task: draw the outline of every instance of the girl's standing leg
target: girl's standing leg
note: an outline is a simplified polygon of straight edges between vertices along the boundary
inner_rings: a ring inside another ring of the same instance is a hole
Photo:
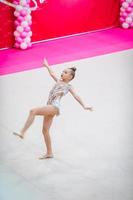
[[[49,131],[52,124],[53,118],[55,116],[50,115],[45,117],[44,118],[43,123],[43,127],[42,131],[44,138],[44,139],[46,146],[47,150],[46,155],[45,155],[41,157],[40,158],[40,159],[51,158],[53,157],[52,151],[51,140]]]

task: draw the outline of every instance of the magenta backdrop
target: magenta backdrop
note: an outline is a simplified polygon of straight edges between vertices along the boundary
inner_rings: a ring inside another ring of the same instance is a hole
[[[119,15],[119,0],[62,0],[47,0],[47,3],[43,4],[39,4],[39,8],[32,13],[33,19],[32,29],[33,33],[32,41],[38,41],[46,39],[58,37],[83,32],[100,29],[118,25]],[[12,46],[14,41],[13,32],[14,27],[13,23],[14,19],[13,14],[13,9],[1,3],[0,4],[0,48],[4,47],[8,47]]]

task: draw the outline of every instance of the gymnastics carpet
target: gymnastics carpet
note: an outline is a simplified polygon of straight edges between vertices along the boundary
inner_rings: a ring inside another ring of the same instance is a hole
[[[133,200],[133,175],[132,171],[133,167],[133,137],[132,130],[133,108],[132,104],[133,100],[133,83],[132,79],[133,69],[133,44],[131,30],[127,31],[118,36],[114,35],[114,40],[111,39],[110,31],[118,31],[113,29],[106,32],[99,33],[98,41],[102,44],[109,44],[99,46],[94,38],[94,42],[84,42],[75,38],[84,37],[90,41],[87,35],[77,36],[33,45],[32,49],[21,51],[12,49],[4,50],[1,55],[6,58],[2,63],[0,83],[1,95],[1,104],[0,111],[1,115],[0,126],[0,132],[1,136],[0,143],[0,200],[7,200],[78,200]],[[49,75],[46,68],[42,68],[42,60],[45,55],[52,66],[55,73],[59,78],[62,70],[73,65],[77,67],[75,79],[71,83],[79,95],[86,104],[94,107],[94,112],[90,112],[83,109],[79,103],[69,94],[62,99],[61,106],[61,116],[55,117],[50,131],[52,142],[54,155],[54,159],[39,160],[38,157],[47,150],[45,149],[42,132],[42,126],[43,118],[38,116],[28,131],[24,140],[15,137],[12,133],[14,131],[19,131],[24,123],[31,108],[45,105],[47,101],[49,91],[55,82]],[[66,46],[62,45],[63,40],[71,40],[71,45],[66,42]],[[7,51],[12,53],[7,54]]]

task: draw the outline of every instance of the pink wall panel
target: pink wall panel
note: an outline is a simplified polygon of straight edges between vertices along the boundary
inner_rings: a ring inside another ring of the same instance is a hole
[[[32,41],[36,41],[63,36],[71,34],[79,33],[108,27],[113,26],[118,24],[119,14],[119,0],[91,0],[47,0],[47,3],[43,4],[39,4],[39,8],[36,11],[32,12],[33,20],[32,28],[33,34]],[[13,9],[9,8],[1,3],[0,4],[0,22],[1,26],[0,31],[0,47],[8,47],[13,45],[13,19],[14,21],[13,13]]]

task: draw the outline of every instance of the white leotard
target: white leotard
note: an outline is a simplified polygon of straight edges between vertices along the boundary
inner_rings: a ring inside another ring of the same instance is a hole
[[[70,84],[59,81],[57,81],[53,88],[51,90],[49,94],[49,99],[48,97],[47,105],[51,105],[55,106],[58,110],[58,114],[57,115],[61,114],[60,113],[60,101],[63,96],[67,94],[71,86]]]

